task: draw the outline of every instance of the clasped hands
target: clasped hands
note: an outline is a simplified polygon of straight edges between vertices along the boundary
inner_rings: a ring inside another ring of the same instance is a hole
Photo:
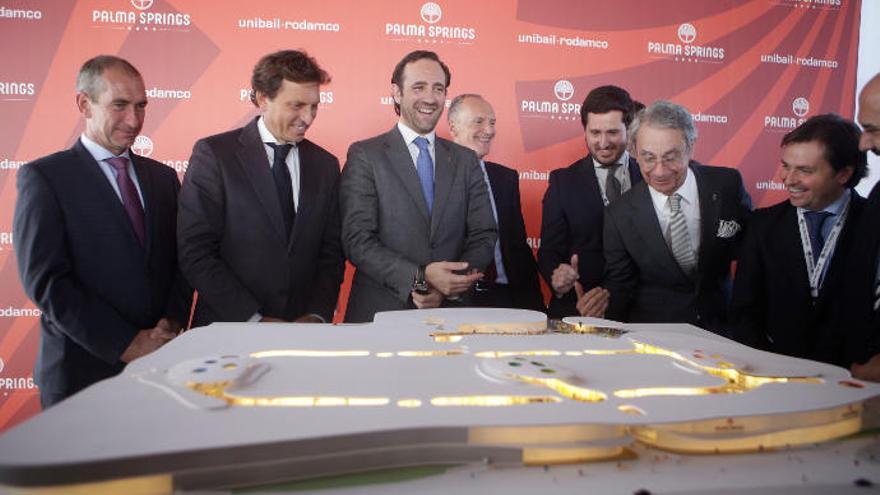
[[[609,291],[599,285],[585,292],[583,285],[579,282],[578,257],[575,253],[570,260],[570,264],[560,263],[553,273],[551,279],[552,290],[557,297],[562,297],[574,288],[577,299],[576,307],[580,316],[603,317],[608,306],[610,296]]]
[[[468,262],[454,262],[442,261],[428,264],[425,268],[425,281],[430,285],[427,293],[421,294],[415,291],[410,292],[414,304],[419,309],[439,307],[445,298],[454,298],[466,292],[479,280],[483,278],[483,273],[474,269],[462,274],[469,266]]]

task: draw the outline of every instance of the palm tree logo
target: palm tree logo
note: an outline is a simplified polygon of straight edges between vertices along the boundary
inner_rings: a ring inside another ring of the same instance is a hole
[[[422,20],[427,23],[432,24],[439,22],[442,16],[442,11],[441,7],[436,3],[432,2],[428,2],[423,4],[421,8],[420,13]]]

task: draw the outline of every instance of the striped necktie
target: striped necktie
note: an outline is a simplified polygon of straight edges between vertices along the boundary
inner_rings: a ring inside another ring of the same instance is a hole
[[[690,275],[696,267],[696,260],[689,237],[686,220],[684,214],[681,209],[681,202],[682,196],[676,193],[668,198],[671,214],[668,227],[668,240],[670,248],[674,257],[685,273]]]

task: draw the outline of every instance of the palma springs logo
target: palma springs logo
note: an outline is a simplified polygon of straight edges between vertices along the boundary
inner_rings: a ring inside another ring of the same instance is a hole
[[[421,6],[417,19],[422,22],[410,23],[386,22],[384,30],[385,36],[394,41],[414,42],[424,44],[473,44],[477,38],[477,29],[469,26],[458,26],[448,25],[442,22],[443,16],[443,10],[440,4],[433,2],[426,2]]]
[[[560,79],[554,83],[552,89],[553,99],[548,98],[522,99],[520,103],[520,112],[521,116],[531,118],[539,118],[555,120],[579,120],[581,104],[570,101],[573,97],[575,93],[575,87],[568,79]]]
[[[844,0],[777,0],[776,4],[796,8],[828,10],[839,10]]]
[[[154,148],[154,143],[148,136],[144,135],[140,135],[135,138],[133,145],[132,143],[131,150],[136,154],[145,157],[149,157],[152,155]]]
[[[92,10],[91,21],[94,26],[99,28],[116,29],[123,28],[135,31],[189,31],[192,21],[190,14],[181,12],[157,11],[151,10],[154,5],[154,0],[130,0],[126,3],[129,8],[122,10],[96,9]]]
[[[766,130],[781,132],[787,132],[796,128],[804,122],[810,110],[810,102],[804,97],[797,97],[792,101],[791,108],[792,115],[768,115],[764,117],[764,126]]]
[[[676,62],[695,63],[723,63],[725,56],[725,49],[721,47],[697,44],[698,32],[695,26],[689,23],[684,23],[679,26],[676,33],[677,42],[647,41],[647,53],[655,58],[668,59]]]

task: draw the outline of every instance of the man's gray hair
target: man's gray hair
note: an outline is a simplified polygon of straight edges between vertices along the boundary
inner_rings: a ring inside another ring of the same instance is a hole
[[[629,128],[630,138],[635,148],[639,126],[646,125],[657,128],[681,130],[684,135],[688,152],[692,151],[698,134],[691,114],[684,106],[665,100],[658,100],[638,113]]]
[[[119,68],[131,76],[142,77],[138,70],[130,63],[123,58],[111,55],[99,55],[86,61],[82,66],[78,74],[76,84],[76,89],[77,93],[86,93],[91,101],[96,101],[99,95],[105,90],[102,75],[105,70],[111,68]]]
[[[449,108],[447,112],[447,122],[453,122],[456,116],[460,109],[461,105],[466,99],[471,98],[484,99],[480,94],[468,93],[457,95],[452,101]]]

